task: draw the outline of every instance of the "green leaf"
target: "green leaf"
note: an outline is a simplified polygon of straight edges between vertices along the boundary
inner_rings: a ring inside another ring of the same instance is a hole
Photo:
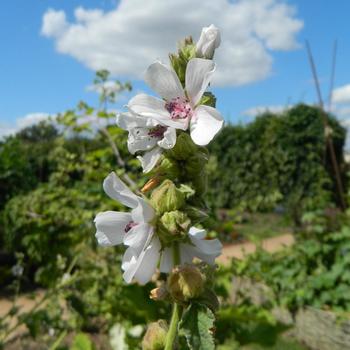
[[[212,329],[214,325],[215,318],[213,312],[207,307],[203,305],[196,303],[192,303],[185,311],[182,318],[180,325],[180,331],[185,335],[188,345],[191,350],[211,350],[215,349],[214,341],[212,333]]]
[[[95,348],[92,342],[89,337],[85,334],[84,333],[80,333],[76,335],[70,348],[70,350],[94,350]]]

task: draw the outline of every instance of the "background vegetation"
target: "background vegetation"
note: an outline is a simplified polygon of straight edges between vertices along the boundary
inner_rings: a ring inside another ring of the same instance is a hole
[[[14,298],[13,306],[0,323],[3,345],[31,348],[29,337],[10,341],[22,323],[26,324],[30,336],[36,339],[35,348],[105,349],[123,349],[127,343],[130,349],[137,349],[147,322],[164,317],[169,310],[150,301],[148,296],[152,283],[143,288],[122,283],[120,268],[121,248],[96,249],[93,220],[98,211],[123,209],[104,195],[100,183],[112,169],[130,184],[143,185],[144,181],[138,162],[126,151],[126,133],[114,125],[113,115],[108,109],[116,94],[102,90],[99,108],[94,108],[83,103],[57,117],[55,121],[38,123],[4,139],[0,144],[0,278],[3,296]],[[204,223],[211,232],[227,242],[294,231],[296,243],[293,247],[273,255],[260,250],[243,261],[233,260],[232,266],[219,268],[217,290],[222,302],[217,329],[218,349],[303,349],[302,345],[279,335],[287,329],[275,319],[271,310],[279,305],[294,313],[307,305],[343,313],[350,310],[349,241],[350,236],[349,215],[338,209],[339,201],[329,154],[326,148],[322,113],[317,107],[298,105],[281,114],[265,113],[248,125],[227,125],[210,147],[211,157],[209,167],[208,207],[215,209],[216,214]],[[233,276],[247,278],[269,286],[270,297],[260,306],[247,297],[232,305],[231,294]],[[344,185],[347,169],[343,159],[346,131],[333,116],[327,115]],[[36,294],[36,303],[30,312],[19,312],[16,301],[19,291]],[[108,80],[107,72],[98,72],[95,84]],[[130,85],[116,82],[119,91],[131,89]]]

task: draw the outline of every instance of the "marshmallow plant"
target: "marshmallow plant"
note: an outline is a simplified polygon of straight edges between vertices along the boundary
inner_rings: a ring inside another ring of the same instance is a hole
[[[132,98],[127,105],[127,111],[117,116],[117,124],[128,132],[128,148],[131,154],[136,154],[145,173],[151,177],[141,190],[142,195],[136,195],[113,173],[109,174],[102,185],[108,196],[130,208],[132,212],[120,212],[108,211],[97,214],[95,220],[97,241],[102,246],[111,246],[121,244],[127,246],[122,262],[123,277],[126,283],[137,282],[143,285],[152,279],[158,286],[151,291],[150,299],[167,301],[173,304],[173,311],[169,325],[164,319],[150,324],[142,342],[142,349],[172,349],[183,348],[185,340],[189,349],[214,349],[213,330],[216,310],[218,306],[217,298],[212,289],[215,260],[221,253],[222,245],[218,239],[208,239],[205,230],[200,227],[200,222],[207,217],[207,208],[205,204],[207,151],[205,147],[223,127],[223,118],[215,107],[215,96],[207,91],[211,78],[215,71],[214,53],[220,42],[220,32],[212,25],[204,29],[197,44],[187,37],[179,46],[178,54],[170,54],[170,67],[158,61],[150,65],[146,72],[145,81],[161,98],[140,94]]]

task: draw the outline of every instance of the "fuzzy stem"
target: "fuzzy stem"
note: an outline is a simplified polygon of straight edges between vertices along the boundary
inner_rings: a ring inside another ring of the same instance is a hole
[[[182,309],[176,302],[174,302],[172,315],[169,328],[166,339],[166,344],[164,350],[173,350],[176,339],[177,333],[178,324],[180,320]],[[175,266],[180,264],[180,252],[178,243],[173,244],[173,261]]]
[[[180,306],[176,303],[174,303],[173,307],[173,311],[169,328],[166,339],[166,344],[164,349],[167,350],[173,350],[174,348],[173,346],[175,343],[176,338],[177,334],[177,329],[180,318],[181,310]]]

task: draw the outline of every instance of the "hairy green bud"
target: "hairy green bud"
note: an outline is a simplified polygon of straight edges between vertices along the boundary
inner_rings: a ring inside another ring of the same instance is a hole
[[[197,208],[193,206],[187,206],[183,209],[191,220],[192,225],[201,222],[206,219],[208,218],[208,214],[203,210]]]
[[[183,192],[176,187],[174,183],[171,180],[165,179],[160,186],[153,191],[150,200],[151,204],[158,214],[163,214],[163,213],[180,209],[183,205],[185,201],[185,196]]]
[[[188,37],[178,43],[178,54],[170,54],[169,57],[172,66],[179,78],[179,79],[183,86],[185,85],[185,79],[186,69],[188,61],[196,56],[196,47],[193,41],[192,37]]]
[[[205,168],[208,161],[208,158],[206,154],[202,152],[197,152],[196,154],[188,158],[188,159],[185,166],[185,171],[189,178],[195,178],[199,176],[204,172],[205,172]]]
[[[166,321],[164,320],[158,320],[157,322],[153,322],[148,325],[147,330],[144,336],[142,343],[142,350],[163,350],[165,346],[167,331],[168,333],[168,326]]]
[[[187,302],[191,299],[198,298],[203,292],[206,279],[199,269],[194,265],[182,265],[174,268],[168,279],[168,289],[173,299],[178,302]]]
[[[166,243],[170,243],[176,240],[177,241],[186,235],[191,225],[191,221],[187,215],[183,212],[177,210],[173,211],[167,212],[162,215],[159,221],[159,229],[158,233],[163,241]]]
[[[176,179],[179,175],[179,168],[177,163],[176,160],[167,157],[163,157],[163,158],[160,163],[156,169],[157,174],[161,174],[162,176],[166,176],[171,179]]]
[[[177,140],[175,146],[171,149],[167,151],[167,154],[177,160],[181,161],[186,160],[190,157],[198,152],[198,147],[192,140],[190,136],[190,135],[185,132],[180,132],[178,136],[177,135]]]

